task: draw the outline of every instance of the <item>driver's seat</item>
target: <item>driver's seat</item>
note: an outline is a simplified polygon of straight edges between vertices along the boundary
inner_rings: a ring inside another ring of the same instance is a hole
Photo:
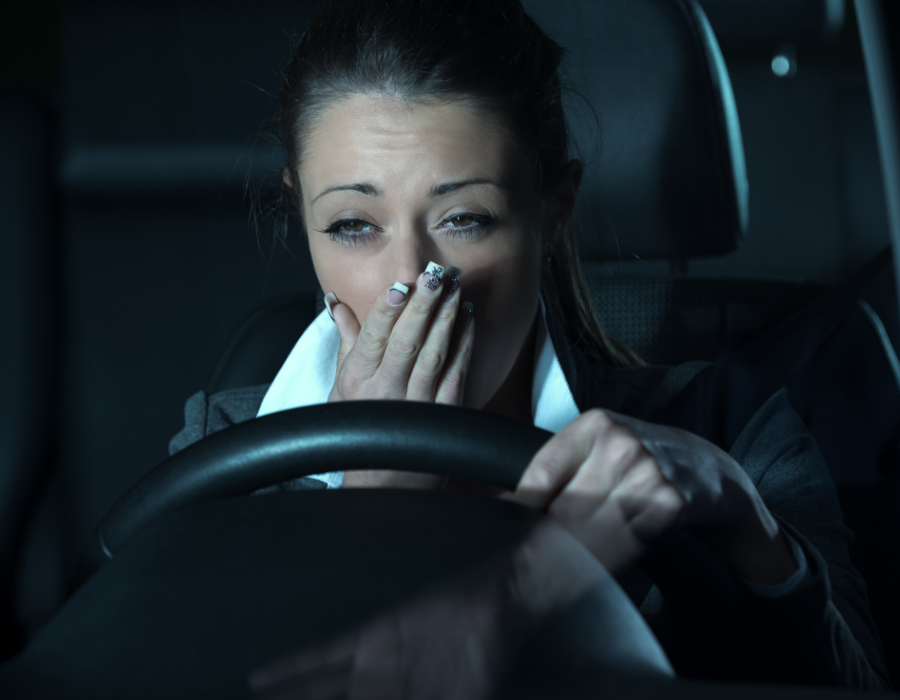
[[[584,236],[585,273],[604,327],[651,363],[672,365],[691,360],[712,360],[766,331],[820,295],[826,287],[800,281],[694,278],[683,275],[688,259],[726,254],[735,250],[747,230],[748,190],[740,128],[729,79],[714,34],[698,4],[680,0],[632,0],[600,3],[582,0],[562,4],[532,0],[524,2],[537,21],[569,50],[568,73],[573,83],[591,99],[602,115],[602,156],[585,175],[577,213]],[[269,383],[309,322],[323,307],[320,293],[278,298],[257,309],[236,332],[211,375],[206,393]],[[851,528],[865,533],[876,527],[871,510],[861,507],[876,489],[883,503],[876,518],[879,527],[900,531],[896,516],[888,512],[895,496],[886,497],[885,483],[895,483],[900,475],[883,471],[900,463],[900,423],[896,434],[879,434],[881,452],[862,465],[831,449],[834,420],[795,404],[820,442],[837,484],[849,484],[843,494]],[[878,410],[888,416],[900,417],[900,400],[881,346],[859,309],[841,331],[854,337],[852,345],[839,339],[823,350],[792,388],[792,399],[809,403],[819,399],[810,393],[821,378],[851,362],[871,364],[866,386],[878,391]],[[876,593],[873,609],[886,643],[892,674],[900,672],[900,647],[892,642],[900,615],[887,592],[900,583],[900,571],[886,570],[880,548],[872,541],[854,552],[856,563]],[[892,276],[886,274],[873,289],[870,306],[881,310],[894,344],[900,336]],[[568,106],[576,141],[590,154],[598,132],[574,99]],[[622,260],[669,261],[670,275],[647,276],[631,265],[629,275],[615,274]]]

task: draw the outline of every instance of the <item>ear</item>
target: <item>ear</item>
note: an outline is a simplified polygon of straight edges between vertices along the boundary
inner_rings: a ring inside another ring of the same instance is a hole
[[[554,246],[559,231],[569,220],[572,216],[575,208],[577,192],[580,185],[584,169],[583,164],[579,159],[572,159],[563,167],[557,191],[554,197],[552,222],[548,229],[545,241]]]
[[[293,189],[293,179],[290,171],[288,167],[284,167],[282,170],[282,177],[283,181],[287,187]]]

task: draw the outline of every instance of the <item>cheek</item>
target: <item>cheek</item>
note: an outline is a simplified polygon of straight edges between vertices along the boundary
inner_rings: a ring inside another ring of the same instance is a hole
[[[470,397],[473,407],[481,408],[494,394],[509,374],[529,334],[539,305],[540,285],[540,257],[536,245],[518,245],[499,250],[472,265],[471,272],[464,267],[464,287],[463,298],[473,301],[476,323],[476,342],[467,389],[467,404]]]
[[[323,235],[324,242],[310,238],[310,250],[316,274],[324,293],[333,292],[340,302],[349,306],[361,323],[371,308],[377,295],[384,285],[382,283],[383,272],[379,267],[377,259],[362,256],[364,246],[357,249],[349,246],[336,245]]]
[[[493,326],[509,327],[523,323],[523,319],[530,319],[532,307],[538,300],[540,281],[540,263],[537,247],[529,233],[515,230],[482,255],[480,263],[476,263],[477,270],[469,287],[479,315],[484,317]]]

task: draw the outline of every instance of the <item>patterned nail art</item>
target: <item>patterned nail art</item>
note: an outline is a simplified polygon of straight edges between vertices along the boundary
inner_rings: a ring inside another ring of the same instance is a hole
[[[424,284],[429,290],[433,291],[437,289],[439,285],[444,271],[444,267],[430,261],[425,271]]]
[[[447,278],[446,291],[448,297],[453,295],[459,286],[459,281],[461,274],[461,269],[451,266],[446,268],[445,274]]]

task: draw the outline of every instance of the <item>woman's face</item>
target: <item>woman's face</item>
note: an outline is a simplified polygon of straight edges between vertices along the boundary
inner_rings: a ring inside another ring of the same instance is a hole
[[[461,269],[461,300],[473,302],[476,340],[466,386],[465,405],[482,409],[508,376],[532,328],[538,308],[543,230],[540,207],[529,170],[513,150],[499,125],[458,101],[408,105],[383,96],[360,95],[341,100],[326,110],[308,132],[299,172],[304,216],[314,266],[323,291],[332,292],[363,321],[379,291],[398,281],[411,287],[430,261]]]

